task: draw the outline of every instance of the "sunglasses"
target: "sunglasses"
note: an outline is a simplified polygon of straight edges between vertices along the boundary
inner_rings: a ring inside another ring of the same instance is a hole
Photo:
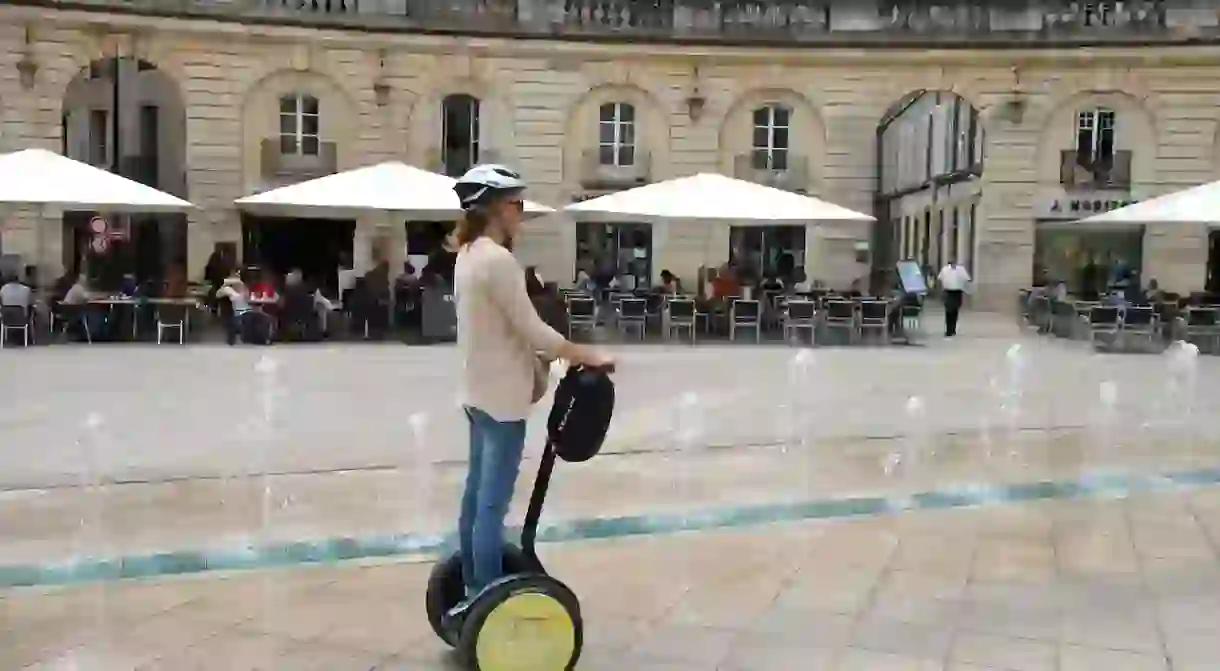
[[[524,201],[520,199],[514,199],[506,201],[508,205],[516,209],[517,211],[522,212],[524,209]]]

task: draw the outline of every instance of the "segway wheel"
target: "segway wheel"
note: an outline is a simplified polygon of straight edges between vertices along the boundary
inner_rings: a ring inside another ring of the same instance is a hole
[[[429,623],[436,634],[449,645],[456,646],[460,631],[448,631],[442,624],[444,615],[464,598],[465,592],[460,553],[456,551],[436,564],[432,570],[428,581],[426,595],[426,610]],[[504,574],[513,575],[537,570],[523,552],[515,546],[507,545],[504,551]]]
[[[573,671],[579,659],[583,643],[583,623],[577,598],[567,586],[555,579],[542,574],[531,574],[504,578],[486,589],[472,607],[465,620],[460,637],[459,652],[469,667],[478,671]]]

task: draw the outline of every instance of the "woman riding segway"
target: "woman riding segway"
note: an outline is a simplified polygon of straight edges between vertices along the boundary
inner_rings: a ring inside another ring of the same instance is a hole
[[[454,232],[459,250],[454,272],[458,330],[457,345],[462,364],[463,405],[470,429],[470,456],[459,518],[459,543],[465,598],[445,614],[447,623],[463,619],[481,590],[505,576],[504,521],[510,506],[525,444],[526,424],[532,406],[545,394],[549,360],[560,359],[591,369],[610,369],[614,360],[605,352],[572,343],[541,320],[526,291],[524,271],[510,250],[522,227],[525,183],[519,174],[497,164],[473,167],[454,186],[465,214]]]

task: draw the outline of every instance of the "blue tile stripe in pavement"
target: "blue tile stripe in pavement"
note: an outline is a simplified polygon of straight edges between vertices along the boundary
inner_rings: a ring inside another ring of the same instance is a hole
[[[799,502],[717,507],[684,514],[645,515],[560,521],[539,530],[540,542],[559,542],[744,527],[774,523],[869,516],[909,510],[936,510],[1050,500],[1089,498],[1121,498],[1140,491],[1220,485],[1220,467],[1152,475],[1094,474],[1076,480],[1048,481],[1003,485],[981,485],[922,492],[906,497],[857,497]],[[133,578],[144,578],[205,572],[290,566],[396,556],[432,558],[452,547],[454,539],[437,535],[405,534],[359,538],[327,538],[220,551],[181,551],[103,559],[84,559],[67,563],[0,566],[0,587],[48,586]]]

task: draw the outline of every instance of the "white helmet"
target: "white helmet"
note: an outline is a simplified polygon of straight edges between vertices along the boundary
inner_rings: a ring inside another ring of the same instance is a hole
[[[453,188],[458,196],[463,210],[468,210],[489,201],[492,197],[510,192],[519,192],[524,190],[526,185],[520,174],[502,165],[488,164],[474,167],[457,180]]]

